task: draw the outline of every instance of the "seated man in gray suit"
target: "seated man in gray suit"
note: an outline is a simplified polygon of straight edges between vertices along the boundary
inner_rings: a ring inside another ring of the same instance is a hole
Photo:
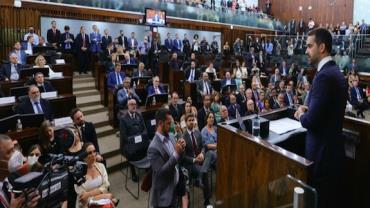
[[[135,99],[136,103],[141,103],[141,100],[139,96],[138,96],[133,88],[130,88],[131,82],[131,78],[127,77],[126,76],[123,82],[123,88],[118,91],[117,94],[117,102],[120,108],[127,108],[127,101],[130,99]]]
[[[203,187],[204,201],[204,205],[206,206],[210,204],[210,191],[208,181],[208,177],[207,172],[201,172],[202,166],[204,159],[205,150],[203,146],[202,138],[200,130],[194,128],[194,124],[195,118],[194,114],[190,113],[185,116],[185,121],[187,127],[183,135],[183,137],[186,143],[185,154],[183,160],[184,167],[190,172],[189,177],[196,178],[195,184],[196,186],[201,184],[202,181]]]
[[[148,157],[151,165],[152,173],[152,183],[150,197],[150,206],[155,208],[160,207],[177,207],[177,200],[178,194],[176,190],[178,185],[182,184],[181,169],[178,168],[178,165],[181,161],[182,156],[184,152],[186,144],[184,139],[180,139],[176,142],[173,135],[169,134],[170,130],[172,118],[169,109],[162,108],[157,111],[155,116],[157,129],[156,133],[148,148]]]
[[[143,117],[141,114],[137,112],[137,105],[135,99],[130,99],[127,104],[128,106],[128,110],[126,114],[120,118],[120,149],[122,154],[130,161],[137,161],[142,159],[146,156],[149,143],[147,136],[147,132]],[[130,164],[132,176],[132,181],[137,182],[138,180],[134,166]],[[141,138],[141,142],[139,142],[133,137],[140,136]]]
[[[202,72],[202,79],[196,82],[197,84],[197,90],[198,98],[198,102],[201,102],[203,96],[206,95],[212,95],[213,88],[212,87],[211,83],[209,79],[208,73],[204,72],[203,74]]]

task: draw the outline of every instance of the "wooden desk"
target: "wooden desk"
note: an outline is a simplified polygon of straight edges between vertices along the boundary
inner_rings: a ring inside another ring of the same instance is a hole
[[[183,97],[184,93],[184,88],[183,84],[185,81],[185,76],[184,71],[170,69],[169,72],[169,82],[170,92],[172,92],[176,91],[179,95],[181,97]]]
[[[60,95],[57,97],[48,99],[54,115],[54,118],[59,118],[69,116],[72,109],[76,107],[76,96],[70,94],[68,95]],[[14,114],[13,107],[16,103],[12,103],[10,104],[0,105],[0,118],[2,118],[10,116]]]
[[[238,122],[235,120],[218,125],[217,159],[216,200],[225,200],[241,192],[245,192],[243,204],[240,204],[240,207],[276,207],[277,203],[269,198],[269,189],[261,190],[261,187],[266,186],[271,182],[286,176],[288,174],[303,181],[307,181],[308,177],[308,170],[313,163],[294,153],[261,139],[255,138],[246,132],[242,132],[230,124]],[[269,114],[273,117],[284,117],[286,109],[270,112]],[[251,118],[252,117],[246,117],[242,119]]]
[[[67,63],[65,64],[53,64],[51,67],[54,72],[62,72],[63,74],[63,76],[73,76],[73,72],[71,64]]]
[[[57,78],[45,78],[46,81],[50,81],[51,85],[58,91],[58,94],[72,94],[73,92],[73,81],[72,77],[64,76],[65,77]],[[0,84],[5,95],[6,96],[10,96],[10,89],[16,87],[24,86],[24,85],[26,82],[26,80],[19,80],[17,81],[4,81],[0,82]]]
[[[159,63],[159,74],[160,82],[163,83],[169,83],[169,66],[167,62],[163,63]]]

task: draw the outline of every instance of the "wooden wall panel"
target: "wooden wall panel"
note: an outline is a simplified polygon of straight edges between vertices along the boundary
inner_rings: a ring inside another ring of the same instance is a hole
[[[271,0],[272,6],[272,14],[277,18],[285,22],[289,21],[293,16],[297,20],[303,18],[307,22],[310,17],[312,17],[317,25],[321,23],[325,26],[326,23],[330,24],[333,23],[334,25],[343,21],[344,21],[348,24],[353,22],[353,12],[354,0]],[[259,0],[259,5],[264,8],[265,0]],[[312,6],[312,10],[308,10],[308,6]],[[299,11],[299,6],[302,6],[302,11]]]
[[[0,18],[0,40],[0,59],[7,59],[7,55],[15,41],[21,39],[31,25],[34,26],[36,33],[40,34],[40,17],[44,16],[87,20],[92,20],[110,22],[132,24],[138,24],[141,17],[141,15],[93,9],[80,8],[64,6],[44,5],[39,3],[29,2],[22,2],[22,8],[17,8],[13,7],[13,0],[2,0],[0,3],[0,9],[1,13]],[[245,38],[245,34],[254,33],[262,33],[269,34],[273,33],[272,31],[262,30],[252,28],[236,27],[232,30],[231,30],[229,25],[225,25],[199,22],[186,20],[181,20],[168,18],[169,27],[208,31],[216,31],[221,32],[222,35],[221,40],[223,45],[227,41],[231,44],[237,37],[241,38]]]

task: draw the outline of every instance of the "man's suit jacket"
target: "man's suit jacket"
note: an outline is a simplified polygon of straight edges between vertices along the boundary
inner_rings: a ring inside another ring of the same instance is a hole
[[[275,97],[270,97],[269,102],[271,108],[274,109],[279,108],[277,98],[276,97],[274,98]]]
[[[146,70],[145,70],[142,72],[141,73],[142,78],[144,76],[152,76],[151,72]],[[139,71],[137,70],[133,72],[132,77],[139,77]]]
[[[188,68],[185,72],[185,79],[188,80],[189,80],[191,72],[191,68]],[[200,76],[200,74],[201,74],[199,70],[195,68],[194,80],[198,80]]]
[[[91,122],[85,122],[83,126],[81,128],[81,138],[84,143],[89,142],[93,143],[95,147],[97,152],[100,152],[95,127],[93,123]]]
[[[191,136],[188,131],[187,129],[186,129],[183,135],[183,139],[185,140],[186,144],[185,153],[182,161],[185,167],[189,167],[193,165],[193,160],[196,156],[197,158],[196,152],[193,146],[193,142]],[[201,133],[199,130],[195,129],[193,129],[193,133],[195,140],[197,148],[197,150],[199,153],[204,152],[203,143]]]
[[[227,109],[228,109],[228,113],[229,117],[236,118],[236,109],[239,113],[239,116],[243,116],[243,114],[242,114],[240,105],[236,103],[237,104],[230,104]]]
[[[135,58],[130,58],[130,59],[129,63],[126,59],[124,59],[122,64],[137,64]]]
[[[71,47],[70,49],[66,49],[66,45],[68,45],[64,42],[67,40],[67,33],[63,33],[62,35],[61,33],[61,40],[60,38],[61,44],[60,42],[61,46],[61,50],[65,52],[65,51],[72,50],[73,50],[74,46],[74,42],[70,43],[69,43]],[[68,34],[69,38],[73,40],[74,41],[75,41],[74,36],[73,34],[69,33]]]
[[[177,40],[176,38],[174,41],[173,39],[173,44],[172,51],[175,52],[181,52],[183,45],[181,40],[179,39]]]
[[[123,154],[130,157],[127,159],[134,161],[139,160],[146,156],[147,150],[148,144],[149,146],[149,141],[141,141],[147,144],[145,149],[135,153],[130,152],[129,146],[127,145],[129,142],[129,137],[141,135],[146,135],[147,131],[143,117],[140,113],[136,112],[133,114],[135,114],[135,118],[131,118],[130,114],[127,112],[125,115],[120,118],[120,149],[122,154]],[[143,140],[146,137],[142,137]]]
[[[141,99],[140,98],[136,93],[134,89],[132,88],[128,89],[131,91],[131,96],[129,96],[126,92],[126,90],[122,88],[117,93],[117,101],[119,106],[123,108],[126,108],[127,106],[127,101],[130,99],[135,99],[138,104],[141,103]]]
[[[19,106],[17,106],[16,111],[19,114],[35,114],[32,104],[29,98],[28,98],[21,102]],[[44,116],[47,120],[53,120],[53,115],[51,107],[48,100],[40,98],[40,103]]]
[[[223,79],[221,82],[221,88],[225,87],[226,85],[226,79]],[[236,83],[235,79],[231,79],[230,84],[235,85],[236,85]]]
[[[206,125],[205,118],[206,116],[206,112],[203,106],[202,108],[198,110],[197,118],[198,124],[198,129],[204,129],[202,128]],[[212,111],[210,107],[209,110],[210,111]]]
[[[101,47],[100,42],[101,44],[102,37],[100,33],[96,33],[92,32],[91,34],[90,32],[90,37],[89,37],[91,42],[90,47],[90,51],[93,53],[97,53],[101,51]]]
[[[165,144],[161,141],[160,137],[156,134],[150,144],[148,150],[148,158],[150,162],[152,171],[152,185],[150,191],[151,191],[150,204],[153,207],[170,207],[174,206],[173,202],[175,201],[174,198],[178,196],[176,196],[176,181],[177,183],[176,174],[176,166],[178,162],[174,155],[169,153]],[[170,142],[175,146],[175,141],[173,135],[170,133],[168,142]]]
[[[50,82],[46,81],[44,81],[43,86],[38,86],[40,93],[45,92],[49,92],[56,91],[56,89],[52,86]]]
[[[199,80],[197,83],[197,89],[198,95],[202,95],[200,94],[203,93],[205,88],[205,85],[203,80]],[[209,93],[212,94],[213,90],[212,86],[210,81],[206,81],[207,85],[208,85]]]
[[[181,60],[176,59],[175,61],[175,59],[171,59],[169,63],[170,69],[175,70],[179,70],[181,68],[182,64],[180,61]]]
[[[21,50],[22,50],[26,51],[28,46],[28,42],[24,42],[22,43],[21,44]],[[35,44],[30,45],[32,46],[32,48],[36,46]]]
[[[270,83],[273,83],[275,86],[276,83],[281,81],[281,76],[279,75],[272,74],[270,78]]]
[[[82,52],[81,48],[83,45],[83,41],[82,34],[80,33],[78,34],[77,35],[75,41],[75,45],[78,52]],[[89,48],[89,37],[86,33],[85,35],[85,47],[88,48]]]
[[[354,87],[353,86],[350,90],[350,101],[351,105],[355,106],[359,105],[359,101],[357,95],[356,88]],[[365,97],[363,91],[363,89],[359,87],[357,87],[361,97],[363,100]]]
[[[14,50],[10,52],[13,53],[17,54],[18,58],[18,62],[23,65],[27,64],[26,61],[27,56],[25,52],[25,51],[20,49],[19,52],[19,54]]]
[[[5,80],[7,77],[10,81],[11,71],[11,64],[9,63],[7,64],[3,64],[0,71],[0,80]],[[22,65],[18,64],[16,65],[16,69],[19,75],[20,75],[20,71],[22,67],[20,66]]]
[[[153,85],[150,85],[147,90],[147,95],[149,96],[155,94],[155,87],[154,89]],[[164,89],[161,85],[158,86],[160,92],[162,93],[160,94],[165,93],[166,93]]]
[[[116,75],[116,73],[117,72],[113,71],[109,73],[107,81],[107,85],[109,89],[115,89],[118,84],[118,81]],[[124,72],[120,72],[119,74],[121,77],[122,82],[121,84],[123,83],[125,76]]]
[[[134,38],[134,47],[132,47],[132,38],[128,38],[128,49],[132,50],[137,48],[138,44],[138,42],[136,38]]]
[[[107,37],[104,35],[103,37],[102,35],[101,42],[102,40],[101,47],[104,51],[111,42],[112,44],[112,37],[108,35],[108,37]]]
[[[171,51],[173,48],[173,40],[171,39],[167,39],[169,38],[165,39],[165,44],[164,44],[167,49]]]
[[[126,36],[121,37],[123,36],[120,36],[116,39],[118,39],[119,46],[120,45],[124,46],[125,49],[128,49],[128,43],[129,45],[128,40]]]
[[[61,38],[61,34],[60,30],[56,29],[56,30],[55,34],[52,29],[49,29],[47,32],[47,42],[51,44],[56,43],[57,43],[57,47],[59,47],[60,42]]]
[[[336,175],[339,167],[343,165],[344,153],[344,145],[342,137],[342,127],[347,98],[348,96],[348,85],[343,75],[334,61],[328,61],[316,75],[313,81],[308,100],[308,111],[300,117],[300,121],[303,127],[307,129],[306,142],[306,158],[314,162],[313,169],[314,177],[318,178],[327,176],[331,177]]]
[[[169,107],[170,112],[174,120],[174,121],[178,121],[179,122],[182,115],[183,114],[184,106],[180,104],[177,104],[177,108],[174,108],[176,107],[172,104],[170,104]]]

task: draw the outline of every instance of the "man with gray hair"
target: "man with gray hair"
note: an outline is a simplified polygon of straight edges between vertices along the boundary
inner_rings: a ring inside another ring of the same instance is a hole
[[[42,99],[40,95],[40,91],[38,87],[35,85],[30,85],[28,89],[28,98],[24,99],[17,108],[16,111],[19,114],[44,114],[44,117],[48,120],[53,120],[53,117],[51,109],[49,102],[45,99]]]
[[[19,64],[18,63],[18,57],[16,53],[10,53],[9,55],[9,59],[10,63],[6,64],[3,64],[0,70],[0,80],[3,81],[14,81],[19,80],[20,76],[21,65]]]

